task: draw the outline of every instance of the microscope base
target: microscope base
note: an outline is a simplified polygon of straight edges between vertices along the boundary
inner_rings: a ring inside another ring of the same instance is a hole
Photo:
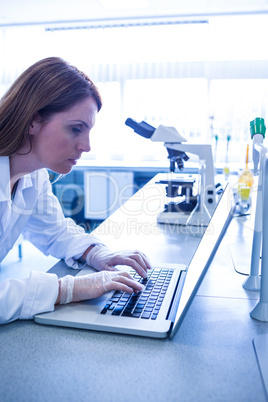
[[[164,211],[159,214],[157,218],[157,222],[172,225],[179,225],[184,226],[188,228],[187,230],[194,236],[202,236],[206,230],[208,225],[206,222],[205,224],[203,220],[199,220],[200,224],[187,224],[188,218],[189,220],[190,213],[182,212],[166,212]],[[195,221],[198,222],[198,220]]]
[[[160,213],[157,218],[157,222],[160,223],[169,224],[186,225],[186,223],[190,215],[190,213],[182,212],[167,212],[163,211],[165,212]]]

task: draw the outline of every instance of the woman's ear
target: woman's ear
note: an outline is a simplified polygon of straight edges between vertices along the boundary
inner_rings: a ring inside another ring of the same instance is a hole
[[[31,124],[30,122],[29,133],[31,135],[35,135],[39,133],[42,124],[40,115],[37,113],[36,113],[33,118]]]

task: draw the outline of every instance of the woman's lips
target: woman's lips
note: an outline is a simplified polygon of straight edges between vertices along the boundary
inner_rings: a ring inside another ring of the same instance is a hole
[[[77,159],[67,159],[69,160],[71,164],[76,165],[77,163]]]

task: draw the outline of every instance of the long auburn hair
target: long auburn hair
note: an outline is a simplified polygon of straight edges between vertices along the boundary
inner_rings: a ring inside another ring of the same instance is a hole
[[[75,67],[58,57],[50,57],[39,61],[31,66],[20,75],[5,94],[0,101],[0,156],[8,156],[18,152],[28,140],[31,145],[31,139],[29,133],[29,128],[34,117],[38,114],[43,121],[48,121],[53,114],[67,110],[79,102],[91,97],[95,100],[99,111],[102,106],[102,102],[101,97],[96,87],[89,77]]]

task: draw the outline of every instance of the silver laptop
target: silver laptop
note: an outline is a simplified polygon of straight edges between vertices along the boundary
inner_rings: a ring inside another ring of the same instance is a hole
[[[144,336],[158,338],[168,337],[172,339],[177,332],[206,273],[232,218],[234,210],[232,191],[229,185],[227,185],[208,226],[189,265],[185,266],[178,264],[161,264],[148,272],[148,277],[145,281],[133,272],[134,276],[145,285],[145,290],[137,295],[120,292],[110,292],[96,299],[64,305],[57,305],[53,312],[38,314],[34,318],[37,323],[50,325],[71,327],[83,329]],[[53,267],[63,272],[60,276],[71,272],[62,260]],[[81,270],[77,275],[85,275],[95,271],[89,267]]]

